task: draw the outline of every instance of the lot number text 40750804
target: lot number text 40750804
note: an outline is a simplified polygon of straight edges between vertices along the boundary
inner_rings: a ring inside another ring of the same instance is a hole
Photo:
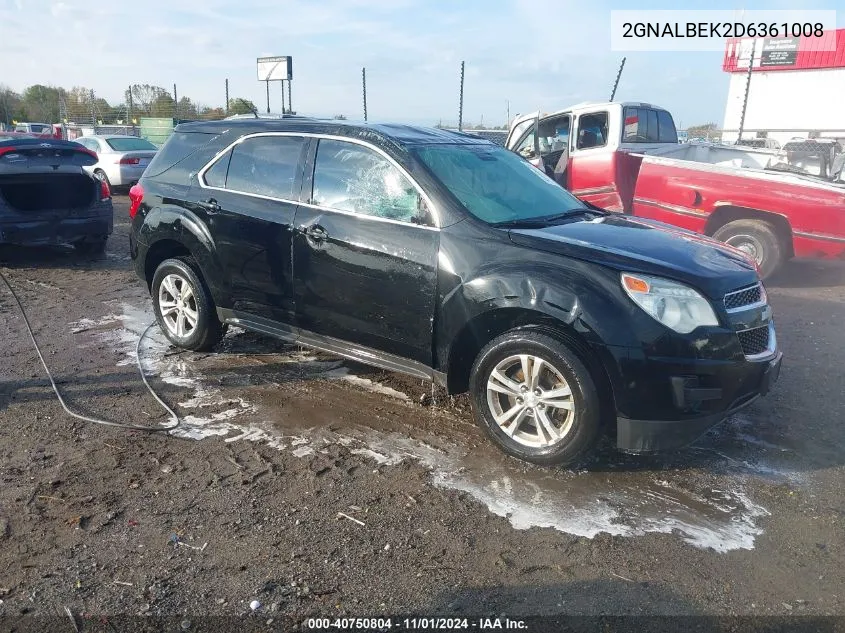
[[[420,630],[523,630],[528,627],[523,620],[512,620],[508,618],[480,618],[476,619],[459,618],[415,617],[398,619],[388,618],[311,618],[306,621],[306,628],[313,630],[355,630],[378,631],[405,630],[413,631]]]

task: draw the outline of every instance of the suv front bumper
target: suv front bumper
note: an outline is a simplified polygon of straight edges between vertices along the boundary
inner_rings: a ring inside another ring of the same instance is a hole
[[[659,362],[648,363],[652,386],[663,384],[670,394],[673,407],[679,414],[677,419],[634,419],[617,414],[616,443],[619,450],[635,454],[652,453],[681,448],[692,443],[726,418],[751,404],[758,398],[767,394],[779,377],[783,354],[776,350],[772,355],[765,359],[711,366],[700,377],[689,372],[697,367],[694,363],[688,366],[686,371],[678,371],[679,366],[668,367]],[[699,377],[706,379],[707,386],[700,387],[696,385]],[[690,409],[707,409],[700,414],[690,413]]]

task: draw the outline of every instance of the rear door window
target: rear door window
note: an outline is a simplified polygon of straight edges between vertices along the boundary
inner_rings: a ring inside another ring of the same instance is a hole
[[[297,183],[300,160],[306,143],[304,137],[270,136],[249,138],[236,145],[232,150],[227,173],[225,188],[232,191],[286,200],[295,200],[299,197],[295,187]]]

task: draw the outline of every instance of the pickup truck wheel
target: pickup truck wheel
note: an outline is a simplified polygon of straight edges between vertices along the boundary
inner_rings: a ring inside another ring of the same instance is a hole
[[[496,445],[509,455],[537,464],[570,466],[579,462],[595,445],[599,438],[600,420],[597,389],[589,371],[576,355],[557,339],[547,335],[525,330],[515,330],[492,340],[480,353],[473,366],[470,381],[471,402],[474,416]]]
[[[747,219],[733,221],[719,228],[712,236],[716,239],[726,243],[746,253],[755,259],[760,269],[761,277],[768,278],[780,267],[784,260],[784,247],[774,228],[767,222],[760,220]]]
[[[178,347],[195,351],[209,351],[221,340],[224,331],[216,315],[210,294],[202,280],[194,262],[191,258],[177,259],[168,259],[161,263],[154,274],[151,291],[156,317],[160,327],[171,342]]]

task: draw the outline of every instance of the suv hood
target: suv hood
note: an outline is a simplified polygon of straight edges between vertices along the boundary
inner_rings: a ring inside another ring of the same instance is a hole
[[[741,252],[713,239],[656,221],[611,214],[591,220],[574,221],[537,229],[510,229],[510,240],[515,244],[593,262],[619,270],[664,276],[686,283],[703,291],[713,299],[721,299],[725,293],[758,281],[757,271],[753,263]]]

